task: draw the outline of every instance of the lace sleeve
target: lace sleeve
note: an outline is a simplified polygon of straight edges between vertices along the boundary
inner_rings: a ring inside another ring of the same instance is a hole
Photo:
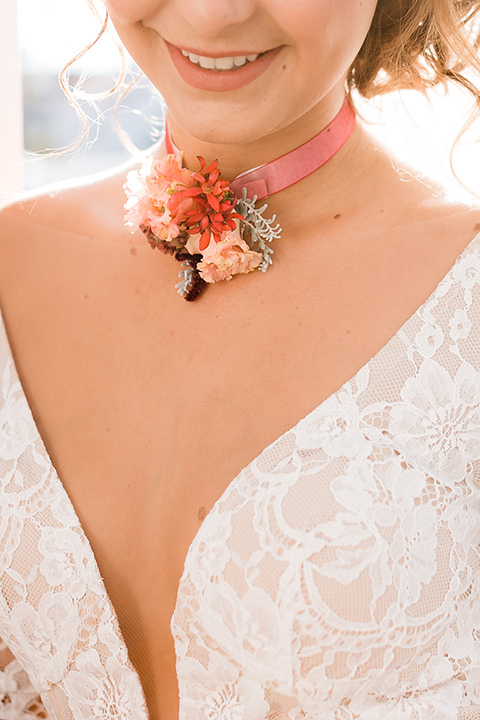
[[[5,643],[0,638],[0,720],[48,720],[49,717],[39,695],[32,686],[26,673]]]

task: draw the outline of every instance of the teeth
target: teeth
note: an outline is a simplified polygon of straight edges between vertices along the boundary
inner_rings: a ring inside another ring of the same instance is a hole
[[[200,66],[201,67],[207,69],[214,69],[215,67],[215,60],[216,59],[203,56],[199,56],[199,58],[198,62]]]
[[[236,67],[240,67],[244,65],[248,62],[254,62],[259,56],[259,54],[252,54],[244,56],[213,58],[205,56],[201,56],[182,50],[182,54],[195,64],[196,64],[205,69],[226,70],[230,70]]]
[[[215,61],[215,67],[220,70],[229,70],[233,68],[234,66],[234,58],[230,57],[227,57],[223,58],[217,58]]]

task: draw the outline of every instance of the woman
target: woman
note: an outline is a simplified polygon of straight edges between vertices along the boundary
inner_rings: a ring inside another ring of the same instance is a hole
[[[362,122],[353,123],[345,84],[371,96],[385,86],[427,85],[427,59],[441,80],[458,73],[455,53],[465,56],[464,21],[480,7],[478,2],[278,0],[107,0],[107,9],[122,42],[167,101],[170,139],[154,150],[157,165],[132,165],[124,226],[126,170],[24,199],[2,212],[0,231],[0,295],[6,334],[0,352],[3,399],[0,442],[2,488],[0,634],[5,641],[2,718],[134,718],[140,720],[266,720],[480,718],[480,606],[478,586],[480,415],[479,299],[480,285],[480,207],[453,203],[432,180],[397,172],[390,156]],[[254,246],[243,195],[217,183],[215,159],[225,180],[267,163],[281,188],[268,196],[264,218],[278,217],[272,264],[265,273],[256,270],[271,253]],[[313,144],[286,167],[275,161],[318,136],[322,153],[330,131],[337,143],[312,172]],[[242,273],[234,278],[211,256],[228,247]],[[176,293],[180,264],[185,263],[181,295],[197,284],[193,303]]]

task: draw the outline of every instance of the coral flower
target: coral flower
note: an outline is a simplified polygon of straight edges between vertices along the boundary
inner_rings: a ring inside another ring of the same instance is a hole
[[[217,243],[222,240],[224,234],[236,230],[235,219],[243,219],[241,215],[235,212],[236,197],[226,180],[221,179],[217,159],[207,167],[204,157],[198,156],[200,164],[200,171],[192,174],[192,178],[196,181],[196,186],[175,192],[176,203],[186,202],[187,198],[194,199],[195,208],[187,211],[185,215],[185,229],[188,234],[192,235],[201,234],[199,248],[201,252],[207,247],[212,236]]]
[[[207,167],[204,157],[198,156],[200,168],[196,173],[183,167],[183,153],[170,154],[160,160],[148,158],[139,170],[129,172],[124,188],[127,195],[125,222],[133,231],[140,228],[151,246],[181,262],[180,281],[177,285],[178,292],[188,301],[194,300],[209,283],[232,278],[234,274],[247,273],[258,268],[265,270],[270,251],[265,244],[278,235],[279,227],[272,225],[274,219],[266,220],[261,217],[262,210],[249,209],[248,200],[239,201],[228,182],[221,178],[217,159]],[[249,242],[253,233],[255,240],[248,245],[242,233],[248,224]],[[249,211],[253,219],[249,220]]]

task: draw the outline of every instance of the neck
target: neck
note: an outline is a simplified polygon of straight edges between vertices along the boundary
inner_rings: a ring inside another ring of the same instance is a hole
[[[329,99],[320,106],[316,106],[307,113],[285,127],[246,143],[239,144],[213,143],[203,141],[185,131],[169,113],[168,120],[172,140],[176,147],[182,150],[184,157],[184,166],[194,170],[198,167],[197,155],[205,157],[207,164],[217,159],[224,179],[231,181],[240,174],[250,169],[270,162],[304,144],[329,124],[341,109],[344,99],[343,94]]]
[[[375,162],[377,148],[359,123],[345,145],[331,160],[307,177],[288,188],[268,198],[269,214],[276,213],[282,221],[284,231],[295,230],[302,218],[309,218],[318,223],[357,207],[359,194],[366,169]],[[184,166],[197,170],[198,163],[197,156],[202,155],[208,163],[218,159],[223,178],[230,181],[240,174],[252,168],[272,161],[306,142],[328,125],[337,114],[344,100],[343,96],[327,107],[315,108],[291,125],[267,136],[243,145],[214,144],[201,141],[187,133],[170,116],[169,123],[172,140],[184,153]]]
[[[319,230],[325,224],[329,225],[334,218],[352,216],[356,214],[365,201],[364,189],[368,178],[375,176],[375,168],[384,156],[383,151],[358,122],[356,127],[347,143],[330,161],[306,178],[267,200],[269,211],[281,217],[284,235],[300,232],[307,227],[315,227]]]

